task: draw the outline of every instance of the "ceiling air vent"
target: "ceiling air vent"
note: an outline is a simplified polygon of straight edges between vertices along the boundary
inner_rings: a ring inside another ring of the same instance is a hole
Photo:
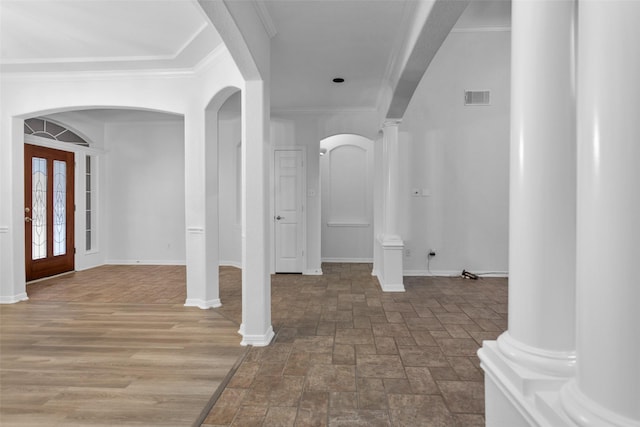
[[[465,105],[490,105],[490,91],[465,91],[465,102],[464,100]]]

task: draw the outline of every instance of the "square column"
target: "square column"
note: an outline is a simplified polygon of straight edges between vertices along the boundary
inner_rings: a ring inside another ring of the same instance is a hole
[[[207,125],[212,125],[204,119],[210,114],[201,109],[185,114],[185,195],[187,290],[186,306],[194,306],[204,309],[220,306],[218,267],[219,263],[218,242],[218,172],[217,139],[207,144],[205,132]],[[217,127],[217,116],[207,121],[216,120],[214,127]]]
[[[269,140],[269,108],[263,81],[247,81],[242,92],[242,261],[243,268],[242,281],[242,324],[239,331],[243,336],[242,345],[267,346],[275,335],[271,323],[271,294],[269,262],[269,255],[271,250],[268,225],[269,211],[269,181],[268,155],[270,151]]]
[[[399,153],[399,139],[398,130],[401,120],[395,119],[389,119],[384,122],[382,142],[382,183],[383,187],[382,196],[382,233],[376,236],[376,240],[378,259],[380,265],[376,265],[375,271],[383,291],[392,292],[404,292],[403,275],[403,255],[404,243],[399,234],[398,212],[400,207],[400,176]]]

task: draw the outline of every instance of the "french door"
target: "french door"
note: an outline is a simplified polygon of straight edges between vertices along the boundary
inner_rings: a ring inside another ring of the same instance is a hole
[[[29,281],[74,270],[74,257],[75,253],[74,232],[74,153],[27,144],[25,145],[25,207],[24,211],[25,229],[26,280]]]

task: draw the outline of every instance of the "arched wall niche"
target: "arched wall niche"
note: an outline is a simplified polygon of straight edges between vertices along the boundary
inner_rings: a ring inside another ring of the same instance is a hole
[[[320,170],[321,174],[322,232],[322,259],[326,262],[371,262],[373,258],[373,179],[374,147],[371,140],[356,134],[337,134],[323,139],[320,144],[321,151]]]

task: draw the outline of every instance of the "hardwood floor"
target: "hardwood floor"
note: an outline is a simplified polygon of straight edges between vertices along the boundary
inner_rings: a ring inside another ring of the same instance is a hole
[[[30,300],[16,304],[0,306],[0,426],[189,426],[197,423],[202,411],[206,414],[211,397],[239,358],[247,350],[239,345],[238,326],[215,311],[184,307],[184,267],[107,266],[29,285],[27,289]]]

